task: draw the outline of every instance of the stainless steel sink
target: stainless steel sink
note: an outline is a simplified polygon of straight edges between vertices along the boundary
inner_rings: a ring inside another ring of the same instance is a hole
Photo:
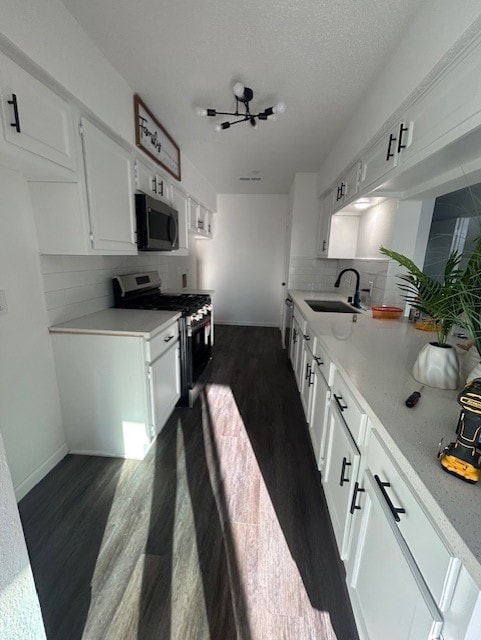
[[[305,300],[312,310],[318,312],[345,313],[360,313],[360,310],[347,303],[341,301],[331,300]]]

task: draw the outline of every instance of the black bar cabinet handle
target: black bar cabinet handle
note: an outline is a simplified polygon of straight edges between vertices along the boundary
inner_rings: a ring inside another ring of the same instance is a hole
[[[343,182],[342,181],[340,188],[340,194],[342,198],[345,194],[345,190],[346,184]]]
[[[311,371],[309,376],[308,385],[309,387],[313,385],[314,384],[313,379],[314,381],[314,373],[311,367]]]
[[[391,152],[392,143],[396,141],[396,140],[395,136],[391,133],[389,137],[389,142],[387,151],[386,160],[387,162],[390,158],[394,157],[394,152]]]
[[[9,124],[11,125],[9,126],[15,127],[16,130],[19,134],[21,131],[19,115],[18,111],[17,98],[16,94],[12,94],[12,99],[7,101],[7,102],[13,106],[14,114],[14,122]]]
[[[395,507],[392,502],[388,494],[385,489],[385,487],[389,487],[391,486],[389,482],[384,482],[380,480],[379,476],[375,474],[374,477],[383,495],[396,522],[399,522],[400,520],[399,514],[403,514],[406,513],[405,509],[401,507]]]
[[[333,395],[336,402],[341,412],[342,412],[349,407],[345,404],[341,404],[342,399],[343,400],[342,396],[338,396],[334,393]]]
[[[322,249],[323,253],[326,249],[326,245],[327,241],[325,240],[323,240],[323,244]]]
[[[310,335],[308,334],[303,334],[305,340],[308,341],[310,340]]]
[[[356,501],[358,493],[361,493],[365,491],[365,489],[361,488],[358,482],[356,481],[354,486],[354,490],[351,502],[350,510],[350,514],[353,515],[355,510],[360,510],[361,506],[360,505],[356,505]]]
[[[293,331],[293,343],[295,344],[297,341],[297,332],[295,328]]]
[[[173,335],[167,338],[164,338],[164,342],[166,342],[166,343],[171,341],[174,337]]]
[[[406,148],[406,144],[403,144],[403,134],[407,132],[409,128],[402,123],[400,124],[397,150],[398,154],[401,150]]]
[[[351,466],[352,463],[348,461],[345,457],[343,457],[342,466],[341,468],[340,485],[342,487],[344,483],[349,483],[349,478],[345,477],[345,473],[346,467]]]
[[[315,357],[316,362],[319,366],[324,365],[324,361],[319,357]]]
[[[307,363],[306,366],[306,370],[305,379],[309,379],[308,378],[310,375],[311,364]]]

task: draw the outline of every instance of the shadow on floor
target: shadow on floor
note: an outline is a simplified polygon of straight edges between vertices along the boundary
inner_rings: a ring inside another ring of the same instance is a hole
[[[91,603],[91,583],[122,466],[124,460],[96,457],[67,455],[45,478],[19,502],[19,509],[48,640],[81,640]]]

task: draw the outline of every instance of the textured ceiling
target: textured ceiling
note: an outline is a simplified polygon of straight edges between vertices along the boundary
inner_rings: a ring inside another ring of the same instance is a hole
[[[287,193],[294,172],[317,171],[352,113],[422,4],[420,0],[221,0],[63,0],[64,4],[136,93],[140,95],[189,158],[220,193]],[[213,131],[214,120],[195,116],[194,107],[198,105],[231,112],[235,104],[231,86],[238,79],[254,90],[252,110],[256,112],[283,100],[288,110],[274,122],[261,122],[255,130],[244,122],[220,133]],[[238,177],[260,172],[262,182],[239,182]]]

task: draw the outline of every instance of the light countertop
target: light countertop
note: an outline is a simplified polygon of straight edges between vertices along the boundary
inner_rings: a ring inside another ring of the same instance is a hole
[[[469,484],[445,472],[441,467],[437,458],[438,444],[444,438],[444,446],[455,439],[455,430],[461,408],[456,399],[459,391],[450,391],[425,387],[417,405],[411,410],[404,405],[405,399],[422,385],[411,376],[412,367],[421,348],[426,343],[436,339],[435,333],[416,330],[405,318],[397,320],[378,320],[373,318],[370,311],[357,314],[357,322],[352,322],[352,314],[316,313],[305,303],[304,299],[343,299],[337,294],[290,290],[289,294],[331,357],[336,367],[352,384],[351,390],[371,421],[390,447],[391,453],[456,555],[463,563],[481,589],[481,484]]]
[[[162,331],[181,316],[180,312],[168,311],[125,309],[109,308],[98,312],[79,317],[49,328],[50,333],[65,333],[110,335],[139,336],[150,339]]]

